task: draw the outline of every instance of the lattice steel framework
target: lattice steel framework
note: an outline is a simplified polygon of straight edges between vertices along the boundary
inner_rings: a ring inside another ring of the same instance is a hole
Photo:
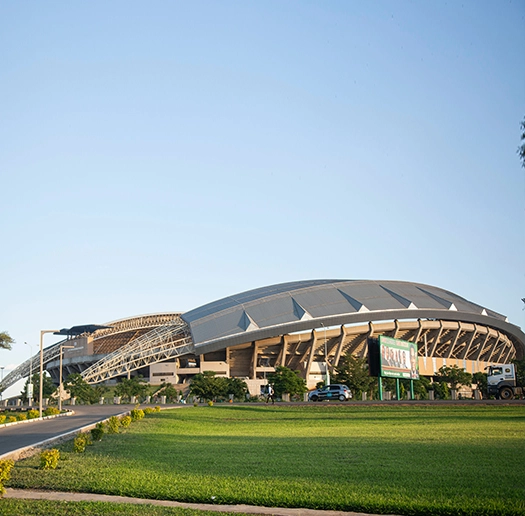
[[[188,326],[178,316],[168,324],[160,326],[133,340],[126,345],[94,364],[83,372],[82,376],[86,382],[94,384],[119,376],[124,375],[146,366],[193,352],[194,348]]]
[[[29,376],[31,370],[35,373],[39,373],[40,361],[40,354],[38,353],[31,358],[27,360],[6,376],[1,384],[3,388],[7,388],[24,378]],[[65,341],[64,339],[58,343],[54,344],[43,350],[43,357],[44,365],[56,359],[59,359],[60,351],[60,347]]]

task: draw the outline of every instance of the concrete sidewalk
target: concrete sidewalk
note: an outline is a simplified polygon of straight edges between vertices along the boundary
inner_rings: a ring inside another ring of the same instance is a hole
[[[297,508],[282,508],[241,505],[222,505],[191,503],[186,503],[162,500],[154,500],[88,493],[82,493],[26,490],[7,488],[4,498],[38,500],[50,500],[66,502],[94,502],[125,503],[171,507],[175,507],[217,512],[240,513],[271,516],[373,516],[369,514],[339,511],[331,511]]]

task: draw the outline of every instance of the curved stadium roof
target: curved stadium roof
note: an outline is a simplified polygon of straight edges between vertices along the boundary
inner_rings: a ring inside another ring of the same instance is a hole
[[[292,282],[263,287],[226,297],[182,314],[178,313],[158,314],[128,318],[108,324],[112,328],[97,330],[93,335],[93,349],[97,362],[87,361],[81,374],[93,384],[151,364],[186,354],[201,355],[226,348],[303,331],[315,330],[323,327],[352,325],[356,327],[369,326],[365,332],[372,333],[372,324],[393,321],[418,321],[418,330],[412,337],[417,341],[424,325],[427,332],[435,321],[455,326],[455,336],[449,342],[446,332],[441,337],[441,329],[433,337],[434,349],[443,356],[454,357],[455,347],[464,359],[468,353],[476,359],[493,360],[493,357],[515,357],[521,360],[525,355],[525,335],[519,327],[510,323],[504,315],[469,301],[449,291],[424,284],[400,281],[345,280],[329,279]],[[6,376],[1,385],[8,386],[29,373],[32,363],[36,368],[39,358],[37,354]],[[60,342],[45,349],[44,361],[52,363],[58,357]],[[440,351],[435,347],[441,342]],[[341,346],[345,337],[342,333]]]
[[[269,286],[226,297],[182,314],[182,319],[188,324],[196,350],[203,353],[253,340],[261,339],[311,328],[320,325],[327,326],[397,319],[415,319],[422,318],[469,322],[487,325],[504,332],[511,338],[519,355],[523,356],[525,348],[525,335],[519,327],[509,323],[505,316],[469,301],[449,291],[423,284],[401,281],[339,280],[313,280],[287,283]]]

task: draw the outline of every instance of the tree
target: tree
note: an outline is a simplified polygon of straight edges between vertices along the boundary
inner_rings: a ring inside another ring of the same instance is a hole
[[[445,400],[450,398],[450,392],[448,384],[444,381],[439,381],[441,382],[435,382],[432,384],[433,390],[434,388],[436,398],[439,399]]]
[[[473,383],[477,384],[477,389],[481,392],[483,397],[488,397],[488,392],[487,388],[488,384],[487,377],[487,373],[486,373],[479,371],[475,373],[474,372],[472,379]]]
[[[172,402],[178,400],[179,393],[175,387],[170,383],[162,382],[158,389],[153,393],[156,396],[166,396],[167,401]]]
[[[52,396],[55,392],[57,390],[50,376],[44,370],[43,393],[43,398],[48,398]],[[31,378],[31,382],[33,385],[33,400],[39,398],[40,386],[40,373],[34,373]],[[28,386],[30,382],[29,376],[28,377],[21,392],[21,395],[23,402],[27,402],[29,398],[28,395]]]
[[[444,382],[449,384],[451,389],[457,389],[461,384],[466,386],[472,384],[472,375],[464,370],[459,368],[455,365],[451,367],[447,366],[443,366],[438,370],[438,374],[436,376],[439,382]]]
[[[360,397],[363,392],[368,392],[374,382],[374,377],[370,377],[368,364],[366,359],[356,357],[349,353],[348,353],[341,358],[338,366],[335,368],[336,372],[334,379],[334,383],[340,383],[348,386],[354,397]]]
[[[520,125],[522,133],[521,136],[521,140],[523,143],[518,147],[517,152],[522,162],[522,165],[525,169],[525,117],[524,119]]]
[[[5,349],[10,350],[12,345],[14,341],[10,335],[5,331],[1,332],[0,333],[0,349]]]
[[[419,396],[420,399],[424,399],[428,398],[428,391],[432,389],[432,385],[429,378],[424,376],[420,376],[418,380],[413,380],[413,387],[415,396]]]
[[[233,398],[237,400],[244,400],[248,391],[248,387],[245,381],[238,378],[228,378],[226,384],[227,382],[226,389],[226,393],[228,396],[233,394]]]
[[[300,395],[307,392],[306,381],[300,376],[300,372],[292,370],[284,366],[277,366],[275,372],[268,374],[268,382],[273,386],[276,396],[281,397],[286,393],[290,394],[291,396]]]
[[[515,370],[517,386],[519,386],[523,388],[525,388],[525,359],[517,360],[519,359],[514,359],[510,361],[515,365]]]
[[[131,399],[131,397],[142,396],[147,395],[148,390],[148,386],[145,382],[141,376],[136,376],[128,379],[126,378],[121,381],[115,388],[115,393],[116,395],[124,398]]]
[[[89,384],[83,379],[81,375],[77,373],[70,374],[64,383],[65,390],[69,392],[70,396],[78,399],[84,403],[89,404],[97,403],[102,395],[107,391],[107,388],[100,386],[93,386]]]
[[[203,400],[214,400],[224,395],[226,388],[226,378],[222,377],[217,377],[215,371],[204,371],[203,373],[199,373],[194,376],[191,382],[190,389],[191,394]]]

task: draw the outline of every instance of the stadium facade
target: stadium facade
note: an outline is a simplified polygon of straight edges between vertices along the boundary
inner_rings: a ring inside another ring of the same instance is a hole
[[[267,383],[266,376],[281,365],[300,371],[310,389],[323,379],[327,371],[333,373],[344,354],[367,357],[367,338],[384,335],[417,343],[420,375],[433,376],[442,365],[456,365],[472,373],[484,370],[488,364],[506,363],[513,358],[523,359],[525,352],[525,333],[502,315],[440,288],[417,283],[396,281],[344,280],[311,280],[269,286],[230,296],[184,313],[174,312],[133,317],[111,322],[91,333],[72,336],[45,349],[44,354],[45,368],[58,384],[60,344],[74,347],[63,351],[63,374],[80,373],[88,383],[115,382],[120,378],[138,375],[153,384],[168,382],[185,391],[196,372],[213,371],[218,375],[241,378],[246,381],[252,394],[259,394],[261,387]],[[36,355],[5,377],[3,386],[8,387],[38,368],[40,355]]]

